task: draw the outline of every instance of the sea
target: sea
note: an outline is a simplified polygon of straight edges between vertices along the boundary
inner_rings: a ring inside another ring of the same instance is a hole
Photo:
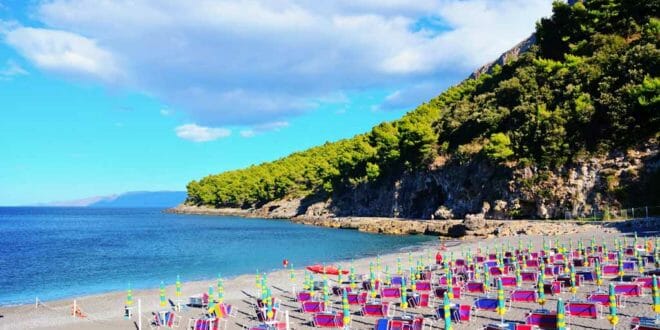
[[[353,230],[343,230],[302,225],[283,220],[252,219],[220,216],[179,215],[164,213],[162,209],[142,208],[106,208],[0,207],[0,305],[11,305],[34,302],[35,296],[44,301],[127,289],[129,282],[132,288],[156,288],[162,280],[167,285],[173,284],[179,274],[182,281],[215,279],[219,275],[227,279],[239,275],[280,269],[285,258],[296,268],[328,261],[347,261],[351,259],[405,250],[426,242],[430,244],[434,238],[427,236],[392,236],[364,233]]]

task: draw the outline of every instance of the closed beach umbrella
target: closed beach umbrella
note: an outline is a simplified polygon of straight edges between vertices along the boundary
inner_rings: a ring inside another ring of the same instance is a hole
[[[538,299],[537,301],[541,306],[542,309],[546,300],[545,299],[544,285],[543,276],[540,274],[539,273],[537,284],[537,287]]]
[[[165,288],[164,283],[165,282],[161,281],[160,286],[160,307],[165,307],[167,304],[165,294]]]
[[[453,273],[451,269],[452,268],[450,268],[447,273],[447,291],[450,299],[452,299],[454,298],[453,289]]]
[[[342,269],[341,265],[338,265],[338,276],[337,281],[340,286],[342,282]],[[291,271],[292,275],[293,273],[293,268]]]
[[[414,293],[416,290],[416,278],[414,274],[414,269],[412,268],[410,269],[411,275],[411,280],[410,278],[411,284],[411,289]]]
[[[619,277],[620,275],[620,280],[622,280],[622,278],[625,273],[623,266],[623,260],[621,251],[617,251],[617,257],[618,273]]]
[[[520,288],[522,286],[522,282],[520,266],[517,262],[515,264],[514,262],[515,272],[516,287]]]
[[[389,269],[389,265],[386,265],[385,268],[385,284],[390,286],[391,280]]]
[[[501,318],[501,322],[503,325],[504,321],[504,316],[506,312],[504,293],[504,291],[502,283],[501,278],[497,278],[497,297],[498,305],[496,309],[496,311]]]
[[[215,307],[215,302],[213,298],[214,294],[213,286],[209,286],[208,295],[208,309],[211,310]]]
[[[179,274],[177,277],[175,284],[175,294],[177,301],[179,301],[181,297],[182,293],[181,291],[182,289],[182,285]]]
[[[560,297],[557,302],[557,320],[556,329],[559,330],[566,330],[566,323],[565,318],[566,314],[565,310],[565,306],[562,299]]]
[[[401,259],[400,257],[397,257],[397,275],[401,275],[402,274],[402,270]]]
[[[126,301],[125,303],[127,307],[131,307],[133,304],[133,296],[131,286],[129,282],[128,287]]]
[[[602,251],[603,263],[607,263],[608,261],[608,249],[606,244],[604,244],[602,248]]]
[[[570,269],[570,290],[573,295],[574,300],[577,292],[576,274],[575,269],[573,264],[571,264]]]
[[[351,319],[350,314],[350,310],[348,301],[347,290],[345,289],[343,290],[342,291],[342,298],[343,318],[343,324],[345,329],[348,329]]]
[[[272,297],[270,288],[267,288],[266,309],[266,315],[268,320],[272,320],[274,316],[273,305],[273,299]]]
[[[601,266],[598,258],[596,258],[595,261],[595,273],[596,277],[595,281],[597,286],[600,288],[600,284],[601,286],[603,282],[602,273],[602,268]]]
[[[656,275],[653,275],[652,290],[652,308],[655,313],[656,313],[656,321],[658,320],[658,316],[660,313],[660,288],[658,284],[658,280]]]
[[[401,299],[401,307],[404,313],[405,313],[408,306],[407,299],[407,293],[406,280],[404,277],[402,280],[401,288],[400,286],[401,295],[400,293]]]
[[[522,259],[522,266],[521,264],[522,269],[526,269],[527,265],[527,255],[525,254],[523,254]]]
[[[412,253],[410,252],[408,252],[408,266],[409,268],[413,266],[413,260]]]
[[[522,253],[522,248],[523,250],[522,243],[521,239],[518,239],[518,252],[521,253]]]
[[[645,271],[644,258],[640,255],[639,254],[637,258],[638,264],[638,270],[641,276],[644,272]]]
[[[224,299],[224,287],[222,277],[221,279],[220,274],[218,274],[217,285],[217,290],[216,295],[218,304],[222,304]]]
[[[615,329],[619,321],[619,318],[617,314],[617,302],[615,293],[614,284],[610,282],[609,287],[609,307],[610,315],[608,316],[608,320],[612,326],[612,329]]]
[[[486,291],[488,292],[490,287],[490,274],[489,267],[487,263],[485,263],[484,266],[484,286]]]
[[[323,282],[323,300],[326,306],[326,308],[328,308],[330,301],[329,296],[329,292],[328,283],[327,279],[324,279]]]
[[[450,300],[447,292],[444,293],[443,302],[443,309],[444,313],[445,329],[447,330],[451,330],[452,328],[451,317]]]

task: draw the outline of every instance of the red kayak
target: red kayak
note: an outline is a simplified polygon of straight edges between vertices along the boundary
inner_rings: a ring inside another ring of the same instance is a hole
[[[312,272],[317,274],[338,275],[339,273],[339,269],[335,266],[328,265],[326,266],[315,264],[317,265],[307,266],[306,269]],[[342,274],[346,275],[350,272],[347,270],[342,270]]]

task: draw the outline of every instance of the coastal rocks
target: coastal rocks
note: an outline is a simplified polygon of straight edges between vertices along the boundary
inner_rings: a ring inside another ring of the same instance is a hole
[[[436,219],[443,219],[445,220],[454,218],[454,214],[453,214],[452,210],[443,205],[441,205],[433,214]]]
[[[486,221],[483,213],[479,213],[481,214],[467,214],[462,224],[465,226],[466,230],[473,231],[477,231],[482,229],[487,226],[486,225]]]

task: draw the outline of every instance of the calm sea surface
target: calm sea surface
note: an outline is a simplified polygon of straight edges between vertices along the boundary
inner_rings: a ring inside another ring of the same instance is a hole
[[[35,296],[47,300],[126,289],[128,281],[135,288],[157,287],[162,280],[171,285],[179,273],[183,281],[214,279],[219,272],[225,277],[280,268],[282,259],[287,258],[298,268],[319,261],[346,259],[400,250],[418,243],[431,241],[432,237],[418,236],[388,236],[299,225],[284,221],[227,217],[195,216],[163,214],[160,209],[29,208],[0,208],[0,305],[33,302]]]

